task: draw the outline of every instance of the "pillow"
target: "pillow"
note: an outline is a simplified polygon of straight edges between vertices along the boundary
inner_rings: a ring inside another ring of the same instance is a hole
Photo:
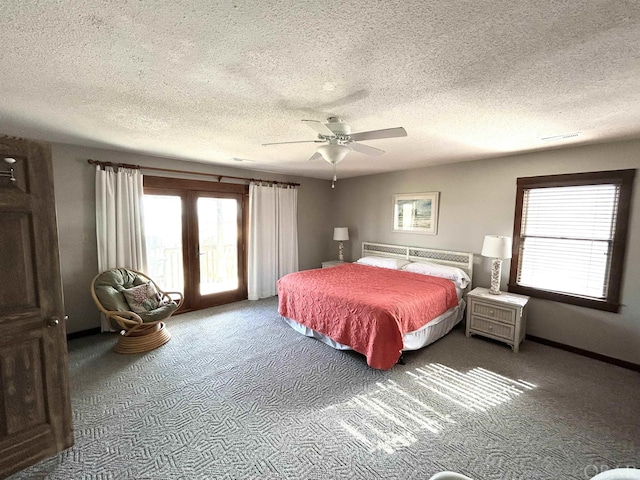
[[[367,256],[359,259],[356,263],[372,266],[397,270],[402,268],[411,262],[406,260],[382,257],[372,256]]]
[[[132,311],[136,313],[147,313],[158,308],[161,304],[161,296],[152,283],[145,283],[128,289],[123,289],[122,292]]]
[[[448,279],[452,281],[460,288],[465,288],[470,284],[470,279],[466,272],[456,267],[454,267],[426,262],[413,262],[402,267],[402,270],[410,272],[434,276]]]

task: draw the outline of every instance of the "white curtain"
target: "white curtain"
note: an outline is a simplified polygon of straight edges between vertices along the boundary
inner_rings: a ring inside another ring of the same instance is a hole
[[[275,185],[263,185],[252,183],[249,188],[249,236],[248,269],[248,300],[256,300],[276,295],[277,291],[277,280],[287,274],[298,270],[297,196],[297,188],[286,187]]]
[[[111,268],[124,267],[140,271],[146,271],[146,251],[143,216],[143,177],[139,170],[122,168],[104,167],[97,166],[96,173],[96,231],[97,237],[98,271],[102,272]],[[112,330],[109,324],[104,317],[101,325],[103,331]]]

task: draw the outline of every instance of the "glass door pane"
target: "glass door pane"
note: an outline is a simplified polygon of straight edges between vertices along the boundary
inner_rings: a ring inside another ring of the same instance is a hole
[[[200,278],[199,283],[199,289],[200,295],[207,295],[239,289],[238,270],[238,200],[231,198],[198,197],[197,203]]]
[[[182,242],[182,202],[181,197],[168,195],[156,195],[144,194],[144,216],[148,270],[148,274],[164,291],[178,291],[184,294],[184,276]]]

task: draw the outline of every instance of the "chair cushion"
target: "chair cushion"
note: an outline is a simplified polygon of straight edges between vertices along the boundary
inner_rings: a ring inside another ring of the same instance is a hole
[[[145,313],[139,313],[139,315],[144,322],[150,322],[157,321],[165,319],[173,314],[178,307],[177,303],[173,302],[161,306],[155,309]]]
[[[125,268],[115,268],[104,272],[97,277],[94,284],[96,296],[106,310],[121,311],[130,311],[130,308],[125,299],[122,290],[143,284],[147,282],[135,273]]]

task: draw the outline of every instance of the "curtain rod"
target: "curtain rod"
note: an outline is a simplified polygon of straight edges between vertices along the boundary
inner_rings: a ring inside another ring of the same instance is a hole
[[[96,161],[89,158],[88,163],[92,165],[98,165],[102,167],[110,166],[124,168],[149,170],[176,173],[189,174],[216,177],[218,182],[221,182],[223,178],[229,179],[242,180],[252,182],[257,182],[277,185],[296,186],[296,187],[301,185],[298,183],[276,181],[234,176],[199,172],[155,167],[149,167],[131,164],[130,164]]]

